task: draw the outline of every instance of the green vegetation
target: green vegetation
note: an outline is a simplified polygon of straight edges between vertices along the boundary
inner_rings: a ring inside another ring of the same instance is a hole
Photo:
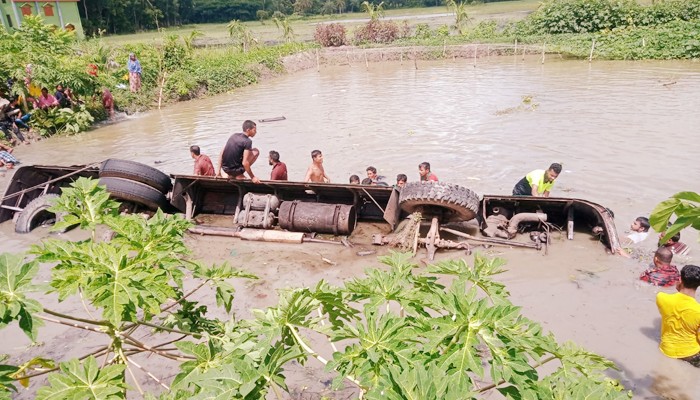
[[[670,198],[658,204],[651,213],[650,222],[652,228],[658,232],[665,232],[665,236],[658,241],[664,243],[677,233],[688,227],[692,227],[696,230],[700,231],[700,194],[693,192],[678,192]],[[671,220],[674,216],[676,217],[672,224]]]
[[[9,398],[16,388],[15,381],[26,386],[31,379],[49,372],[48,385],[37,390],[37,399],[71,398],[124,399],[131,390],[143,392],[139,383],[152,378],[166,389],[161,399],[218,398],[259,399],[273,393],[279,399],[287,388],[285,367],[314,358],[335,374],[334,387],[353,386],[368,399],[477,399],[495,390],[509,398],[568,399],[572,398],[623,399],[632,395],[602,373],[614,363],[569,343],[560,344],[537,323],[522,316],[518,307],[511,303],[507,289],[492,278],[503,271],[503,260],[475,256],[473,266],[462,260],[445,261],[423,268],[411,263],[408,255],[397,253],[379,259],[384,267],[373,269],[337,288],[321,280],[312,288],[292,288],[280,292],[277,306],[254,311],[254,318],[222,320],[207,318],[207,307],[191,299],[194,292],[211,289],[218,305],[230,314],[235,300],[231,279],[255,279],[251,275],[224,265],[206,266],[190,259],[182,238],[190,222],[158,212],[150,220],[136,215],[119,215],[118,206],[96,182],[82,178],[65,190],[52,210],[66,215],[54,229],[77,225],[90,233],[89,239],[73,242],[51,239],[32,247],[33,261],[22,255],[0,254],[0,328],[15,323],[34,341],[41,323],[62,324],[108,337],[108,345],[85,351],[85,356],[61,362],[40,358],[18,365],[0,365],[0,398]],[[40,267],[52,266],[48,292],[59,301],[72,298],[84,300],[85,315],[66,315],[32,299],[33,293],[43,290],[33,282]],[[137,355],[145,353],[179,365],[180,371],[172,382],[165,382],[138,364]],[[333,350],[331,359],[322,358],[311,337],[327,337],[319,345]],[[107,227],[115,233],[110,242],[96,239],[99,227]],[[143,331],[153,332],[143,340]]]

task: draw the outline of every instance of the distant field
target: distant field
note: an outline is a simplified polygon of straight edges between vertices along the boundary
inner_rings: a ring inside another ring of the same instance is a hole
[[[107,36],[103,38],[104,42],[120,45],[131,43],[161,41],[164,35],[178,35],[185,36],[195,29],[201,31],[204,35],[195,42],[201,45],[223,43],[229,36],[225,23],[211,24],[188,25],[180,27],[165,29],[161,32],[151,31],[134,34]],[[540,0],[517,0],[473,5],[468,7],[468,13],[475,23],[485,19],[506,19],[515,20],[520,19],[538,7]],[[385,11],[385,18],[396,20],[400,23],[406,19],[411,26],[421,23],[426,23],[433,27],[454,22],[454,17],[448,13],[446,7],[431,7],[429,8],[395,9]],[[344,23],[350,32],[357,26],[367,21],[366,13],[346,13],[338,15],[306,17],[293,21],[292,26],[298,40],[312,40],[315,26],[320,23],[335,22]],[[272,21],[267,21],[263,24],[259,21],[250,21],[244,23],[260,42],[276,40],[281,40],[280,33]]]

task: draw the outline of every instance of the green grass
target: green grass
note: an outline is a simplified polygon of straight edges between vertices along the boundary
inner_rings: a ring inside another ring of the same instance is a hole
[[[172,34],[185,36],[195,29],[205,34],[194,42],[200,45],[226,43],[229,34],[225,23],[211,24],[187,25],[180,27],[165,29],[161,32],[151,31],[132,34],[109,36],[102,38],[107,44],[122,45],[130,43],[161,41],[163,37]],[[533,11],[540,5],[540,0],[517,0],[473,5],[468,7],[468,12],[475,23],[485,19],[510,19],[515,20],[523,18],[527,12]],[[327,16],[313,16],[296,19],[291,23],[297,40],[305,41],[312,40],[316,24],[328,22],[336,22],[344,24],[350,33],[356,27],[364,23],[367,17],[366,13],[346,13]],[[400,18],[397,22],[401,22],[403,16],[411,26],[420,23],[427,23],[432,27],[454,23],[454,16],[443,16],[448,12],[445,6],[438,7],[385,10],[385,17]],[[249,21],[244,23],[247,27],[260,42],[281,40],[281,34],[272,21],[267,21],[263,24],[259,21]]]

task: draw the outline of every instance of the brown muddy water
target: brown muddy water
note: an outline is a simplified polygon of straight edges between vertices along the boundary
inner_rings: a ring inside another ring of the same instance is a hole
[[[660,201],[681,190],[700,191],[700,142],[697,131],[700,124],[700,64],[691,62],[601,62],[571,61],[520,56],[449,61],[408,63],[357,64],[302,71],[215,98],[178,104],[163,110],[141,114],[78,136],[46,140],[15,150],[23,164],[84,164],[114,157],[139,161],[172,173],[190,173],[192,165],[187,146],[197,144],[215,160],[228,135],[239,130],[243,120],[286,116],[283,122],[259,123],[254,145],[262,151],[277,150],[288,167],[291,180],[302,180],[313,149],[323,150],[327,174],[336,182],[346,182],[350,174],[364,175],[365,168],[371,164],[391,181],[399,172],[417,180],[417,164],[428,160],[440,179],[468,186],[480,194],[509,194],[515,182],[528,171],[561,161],[565,167],[552,193],[557,196],[585,198],[607,206],[614,211],[621,235],[636,216],[645,215]],[[501,275],[524,314],[539,321],[561,341],[571,340],[616,362],[621,371],[611,373],[642,399],[700,399],[700,370],[667,358],[658,351],[659,319],[654,300],[659,289],[636,281],[645,264],[605,254],[602,245],[581,233],[572,242],[557,238],[548,255],[523,250],[490,248],[482,251],[508,259],[509,272]],[[369,247],[369,235],[386,227],[362,224],[352,239],[360,245],[354,249],[339,249],[317,244],[269,246],[221,238],[188,237],[196,256],[210,262],[227,262],[249,269],[263,278],[254,284],[238,283],[237,316],[248,317],[251,309],[276,304],[275,289],[313,284],[321,278],[337,284],[378,263],[373,258],[355,256],[357,250]],[[28,341],[14,328],[0,331],[1,353],[11,353],[13,363],[40,354],[76,356],[103,343],[89,333],[75,333],[66,327],[48,326],[39,334],[43,346],[28,348]],[[290,385],[295,398],[317,398],[322,394],[347,399],[353,392],[327,393],[328,374],[315,372],[318,366],[311,360],[306,367],[292,367]],[[17,252],[49,234],[42,231],[23,236],[15,235],[10,224],[0,226],[1,250]],[[700,252],[696,233],[687,229],[681,239],[692,247],[691,257],[675,261],[681,265],[691,262]],[[52,295],[40,299],[60,310],[81,313],[81,304],[56,304]],[[158,376],[170,381],[176,367],[160,363],[154,366]],[[260,177],[269,174],[269,166],[262,159],[252,168]],[[327,344],[318,340],[321,354],[331,355]],[[653,235],[640,248],[653,249]],[[145,389],[158,390],[156,385],[144,379]],[[461,257],[463,253],[442,253],[440,257]],[[43,269],[39,280],[48,280],[50,272]],[[211,293],[203,293],[202,300],[213,303]],[[10,173],[0,179],[3,188],[10,179]],[[31,398],[33,392],[24,392],[20,397]]]

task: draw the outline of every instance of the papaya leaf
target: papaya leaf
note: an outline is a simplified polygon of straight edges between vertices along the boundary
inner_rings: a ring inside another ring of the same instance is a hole
[[[74,398],[101,400],[106,399],[124,399],[127,387],[124,378],[125,365],[110,365],[100,369],[94,357],[91,356],[81,362],[76,359],[60,364],[60,373],[53,373],[48,376],[50,386],[39,388],[36,400],[46,400]]]
[[[26,295],[37,290],[32,281],[38,270],[38,265],[37,261],[25,262],[23,255],[14,255],[3,252],[0,256],[0,329],[17,320],[20,328],[34,342],[38,333],[37,328],[42,325],[42,321],[34,317],[34,314],[42,310],[41,304]]]
[[[17,392],[17,388],[12,384],[15,380],[14,375],[20,369],[16,366],[3,364],[0,364],[0,399],[10,399],[10,392]]]

